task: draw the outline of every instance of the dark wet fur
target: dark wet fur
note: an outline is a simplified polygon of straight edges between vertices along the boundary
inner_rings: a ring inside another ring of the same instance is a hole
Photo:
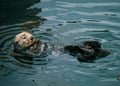
[[[104,57],[110,54],[110,52],[101,48],[101,43],[97,41],[86,41],[81,44],[79,45],[69,45],[64,47],[64,50],[68,52],[70,55],[75,56],[76,56],[79,61],[89,61],[94,60],[101,57]]]

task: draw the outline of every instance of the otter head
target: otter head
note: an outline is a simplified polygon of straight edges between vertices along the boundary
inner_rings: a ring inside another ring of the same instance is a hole
[[[101,43],[97,41],[85,41],[83,44],[84,47],[88,49],[101,49]]]
[[[23,48],[28,47],[35,42],[35,38],[34,37],[31,33],[27,32],[21,32],[23,33],[19,33],[19,34],[15,36],[14,40],[14,44],[19,46]]]

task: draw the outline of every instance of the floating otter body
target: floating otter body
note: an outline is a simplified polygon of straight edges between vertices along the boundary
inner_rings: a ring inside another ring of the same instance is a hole
[[[32,57],[37,57],[37,56],[39,57],[44,54],[47,54],[48,52],[48,47],[46,43],[43,43],[39,40],[35,40],[35,38],[31,33],[25,32],[23,32],[15,36],[14,41],[14,46],[13,55],[17,58],[29,59],[31,60],[34,58]],[[79,45],[67,45],[62,47],[62,52],[63,50],[65,54],[66,52],[73,56],[76,56],[77,57],[79,61],[84,61],[93,60],[99,57],[103,57],[108,55],[109,53],[108,51],[101,49],[101,44],[97,41],[86,41],[81,44]]]
[[[110,52],[105,50],[101,48],[101,43],[97,41],[86,41],[81,44],[79,45],[69,45],[64,47],[65,51],[68,51],[69,54],[73,56],[76,56],[79,61],[87,61],[94,60],[100,57],[104,57],[110,54]]]

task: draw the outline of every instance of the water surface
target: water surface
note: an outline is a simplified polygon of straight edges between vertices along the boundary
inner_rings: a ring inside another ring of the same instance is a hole
[[[40,0],[42,1],[36,0],[23,0],[19,2],[14,1],[10,7],[11,2],[5,3],[6,0],[0,3],[6,4],[9,9],[6,9],[3,4],[3,9],[0,8],[1,12],[0,17],[1,24],[0,29],[0,82],[1,86],[9,86],[7,85],[14,86],[103,86],[120,86],[120,81],[116,79],[120,76],[120,48],[120,9],[120,1],[118,0],[88,0]],[[92,63],[78,62],[76,58],[67,54],[60,54],[59,51],[54,51],[49,55],[45,58],[39,59],[41,58],[36,58],[33,62],[33,64],[25,64],[20,62],[10,55],[10,53],[13,49],[13,40],[14,36],[23,31],[28,31],[35,35],[36,38],[41,40],[45,42],[51,42],[54,44],[64,44],[62,45],[71,44],[77,44],[83,41],[90,40],[96,40],[102,42],[102,47],[106,49],[111,51],[111,54],[105,58],[101,58]],[[26,1],[27,4],[22,3]],[[16,6],[20,6],[17,9]],[[20,3],[21,5],[17,4]]]

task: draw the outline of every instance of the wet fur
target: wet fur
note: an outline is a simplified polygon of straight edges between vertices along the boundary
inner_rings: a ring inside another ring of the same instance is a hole
[[[81,44],[79,45],[69,45],[64,47],[65,51],[67,51],[70,55],[75,56],[76,56],[79,61],[87,61],[94,60],[100,57],[104,57],[110,54],[110,52],[101,48],[101,43],[97,41],[86,41]]]
[[[47,48],[48,48],[46,44],[41,42],[40,40],[35,40],[35,38],[31,33],[25,32],[23,32],[15,36],[14,42],[14,46],[13,55],[17,58],[21,58],[28,59],[32,60],[34,56],[35,57],[40,56],[44,53],[45,55],[47,52]],[[65,52],[63,53],[68,53],[73,56],[76,56],[79,61],[85,61],[94,60],[100,57],[104,57],[108,55],[109,55],[110,52],[105,50],[101,48],[101,43],[97,41],[86,41],[81,44],[79,45],[68,45],[61,47],[64,49],[61,49]]]
[[[33,57],[37,57],[46,52],[47,52],[46,49],[47,46],[39,40],[35,40],[35,38],[31,33],[25,32],[23,32],[15,36],[14,41],[14,49],[12,53],[12,54],[15,58],[20,59],[33,60]]]

